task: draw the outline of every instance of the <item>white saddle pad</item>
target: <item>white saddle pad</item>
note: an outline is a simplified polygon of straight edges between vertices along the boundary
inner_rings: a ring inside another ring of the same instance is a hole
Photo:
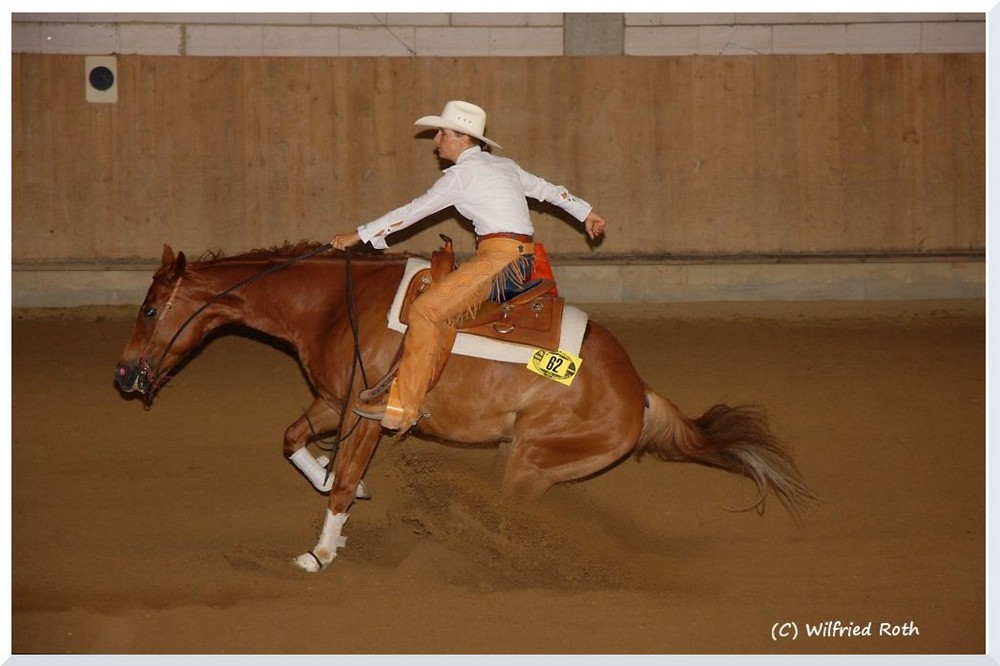
[[[479,358],[523,364],[527,364],[531,359],[536,347],[497,340],[459,332],[451,353]],[[560,338],[560,349],[579,357],[583,337],[589,316],[577,307],[566,304],[564,308]],[[404,333],[407,326],[399,321],[399,317],[407,287],[414,274],[423,269],[430,267],[430,261],[422,258],[409,258],[402,279],[387,317],[389,329]]]

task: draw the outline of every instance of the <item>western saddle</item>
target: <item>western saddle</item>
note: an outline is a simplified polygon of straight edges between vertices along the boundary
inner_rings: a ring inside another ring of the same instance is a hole
[[[459,332],[558,352],[565,299],[555,294],[555,281],[544,277],[529,280],[516,290],[507,292],[503,301],[486,300],[477,308],[475,315],[456,323]],[[441,234],[445,246],[431,254],[431,266],[415,273],[407,286],[399,317],[401,323],[409,325],[409,312],[413,302],[433,284],[439,281],[456,268],[452,239]],[[387,391],[398,369],[402,349],[402,345],[389,371],[376,385],[361,392],[362,400],[370,401]],[[431,384],[436,383],[450,354],[447,350]]]

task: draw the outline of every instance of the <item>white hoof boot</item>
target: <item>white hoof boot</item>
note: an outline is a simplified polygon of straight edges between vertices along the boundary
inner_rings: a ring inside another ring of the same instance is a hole
[[[311,573],[319,572],[328,566],[335,558],[337,549],[345,547],[347,538],[341,535],[342,528],[348,517],[347,513],[334,514],[327,509],[326,516],[319,540],[313,550],[296,557],[293,561],[300,568]]]
[[[320,560],[311,551],[298,556],[293,560],[294,564],[305,571],[311,573],[315,573],[320,571],[326,566],[321,564]]]

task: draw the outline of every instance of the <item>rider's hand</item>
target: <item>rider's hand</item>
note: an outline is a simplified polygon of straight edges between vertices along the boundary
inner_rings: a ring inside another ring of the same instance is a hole
[[[333,237],[330,243],[333,248],[339,250],[343,250],[357,244],[362,241],[359,234],[356,230],[355,232],[348,234],[339,234]]]
[[[603,234],[606,226],[605,220],[598,214],[592,210],[588,215],[584,222],[586,231],[590,239],[594,240],[599,236]]]

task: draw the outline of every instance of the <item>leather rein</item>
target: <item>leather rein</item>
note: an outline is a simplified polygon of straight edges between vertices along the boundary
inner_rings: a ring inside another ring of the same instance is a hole
[[[332,245],[327,243],[275,265],[240,281],[213,296],[193,312],[181,325],[168,342],[153,369],[148,365],[146,353],[148,346],[139,359],[140,373],[149,383],[149,392],[145,402],[150,405],[160,383],[166,379],[167,375],[158,376],[162,364],[169,351],[180,335],[195,318],[216,302],[235,291],[304,260],[332,249]],[[368,381],[361,354],[360,345],[357,305],[354,293],[350,248],[345,248],[345,286],[348,317],[352,332],[354,345],[351,371],[346,392],[343,398],[337,427],[332,441],[322,442],[329,446],[330,455],[326,470],[328,479],[332,473],[339,444],[352,435],[360,420],[360,416],[347,433],[342,435],[344,422],[358,368],[360,369],[364,386],[368,388]],[[163,312],[158,318],[150,337],[152,338],[163,318],[173,307],[174,298],[183,279],[180,274],[171,292]],[[322,441],[305,412],[306,419],[314,440]]]

